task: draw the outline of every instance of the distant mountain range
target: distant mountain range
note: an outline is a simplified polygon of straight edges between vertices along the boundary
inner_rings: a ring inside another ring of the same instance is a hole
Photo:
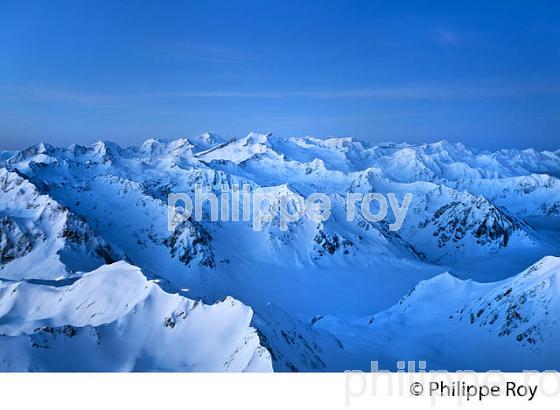
[[[21,151],[0,151],[0,370],[209,371],[334,371],[369,368],[373,359],[393,371],[398,360],[425,360],[429,369],[560,370],[560,178],[560,151],[513,150],[485,151],[443,141],[431,144],[371,144],[351,138],[285,138],[251,132],[246,138],[227,140],[212,134],[169,141],[150,139],[139,146],[124,148],[110,142],[62,147],[40,144]],[[329,195],[333,215],[321,224],[304,218],[282,231],[276,218],[255,232],[249,222],[187,221],[167,230],[167,195],[172,192],[192,194],[197,183],[217,192],[235,184],[289,191],[306,197],[317,191]],[[348,193],[414,194],[401,230],[391,232],[386,221],[372,223],[361,217],[350,222],[345,219],[345,198]]]

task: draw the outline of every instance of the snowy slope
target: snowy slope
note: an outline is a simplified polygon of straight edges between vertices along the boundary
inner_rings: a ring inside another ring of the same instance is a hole
[[[213,305],[205,305],[176,294],[164,293],[156,283],[147,280],[140,269],[124,262],[118,262],[87,273],[71,284],[1,281],[0,289],[0,365],[3,370],[18,371],[28,370],[133,371],[272,371],[270,355],[260,344],[256,331],[249,326],[252,316],[252,310],[230,297]]]

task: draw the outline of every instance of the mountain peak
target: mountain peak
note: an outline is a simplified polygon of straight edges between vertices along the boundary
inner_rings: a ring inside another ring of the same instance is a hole
[[[268,142],[269,138],[271,138],[273,134],[269,132],[270,133],[268,133],[249,132],[248,135],[244,139],[253,143],[259,143],[264,144]]]

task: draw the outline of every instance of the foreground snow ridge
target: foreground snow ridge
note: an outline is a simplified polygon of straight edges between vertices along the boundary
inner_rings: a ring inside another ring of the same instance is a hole
[[[249,326],[254,312],[249,308],[231,297],[210,306],[175,294],[164,293],[153,281],[148,281],[139,268],[124,262],[116,262],[85,274],[71,284],[1,281],[0,286],[0,365],[2,370],[19,371],[217,371],[272,371],[271,355],[260,344],[255,330]]]
[[[384,369],[395,370],[398,360],[426,361],[428,370],[560,370],[560,306],[559,299],[560,245],[560,152],[506,149],[491,152],[445,141],[427,144],[374,144],[351,138],[282,137],[252,132],[244,138],[223,138],[212,134],[169,140],[150,139],[139,145],[125,148],[108,141],[62,147],[39,144],[17,152],[0,151],[0,370],[43,371],[319,371],[368,370],[376,359]],[[319,191],[331,200],[331,217],[319,223],[304,217],[283,230],[277,217],[262,224],[260,232],[253,230],[250,222],[211,222],[209,206],[204,205],[202,220],[185,219],[169,230],[167,200],[170,193],[192,195],[198,184],[218,195],[222,189],[246,185],[273,193],[294,193],[306,198]],[[346,196],[394,193],[399,202],[410,192],[413,198],[399,231],[390,230],[392,219],[372,223],[359,214],[347,221]]]

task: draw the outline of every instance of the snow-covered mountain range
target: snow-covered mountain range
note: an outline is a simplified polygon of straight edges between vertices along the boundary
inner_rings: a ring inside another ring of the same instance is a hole
[[[251,132],[246,138],[227,139],[211,134],[168,141],[149,139],[139,146],[124,148],[111,142],[55,147],[43,143],[17,152],[0,151],[0,370],[31,370],[310,371],[368,369],[373,359],[394,370],[397,360],[426,360],[430,369],[560,369],[560,304],[559,300],[560,246],[560,152],[507,149],[489,152],[443,141],[431,144],[372,144],[350,138],[285,138]],[[217,192],[238,183],[306,196],[319,191],[330,197],[332,216],[321,224],[305,218],[282,230],[275,219],[256,232],[249,222],[186,221],[168,231],[168,193],[193,193],[197,183]],[[394,232],[387,227],[391,220],[373,223],[359,217],[349,223],[345,217],[345,198],[348,193],[414,194],[402,228]]]

